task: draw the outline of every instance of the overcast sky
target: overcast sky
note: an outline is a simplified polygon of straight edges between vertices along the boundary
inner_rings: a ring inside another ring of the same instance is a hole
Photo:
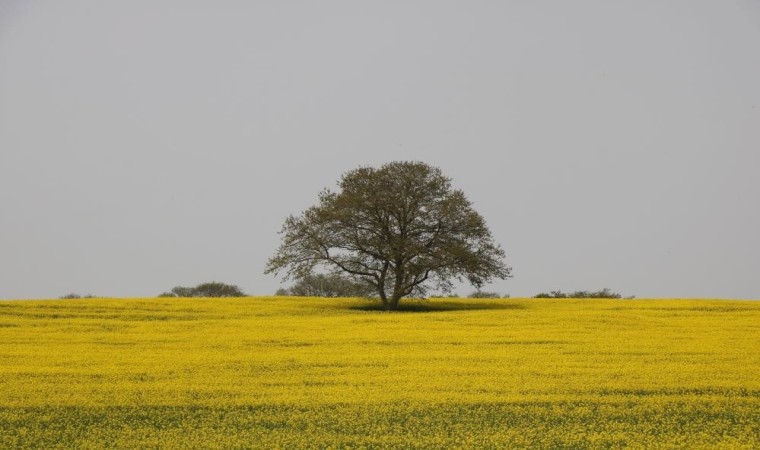
[[[279,242],[278,232],[285,217],[313,205],[320,188],[332,187],[347,170],[397,160],[419,160],[441,168],[471,200],[505,250],[515,278],[488,286],[488,290],[528,297],[542,291],[605,288],[636,297],[760,297],[760,2],[755,0],[667,1],[224,1],[44,1],[0,0],[0,298],[47,298],[73,293],[109,296],[154,296],[173,287],[214,280],[240,285],[248,294],[271,295],[281,283],[262,273]]]

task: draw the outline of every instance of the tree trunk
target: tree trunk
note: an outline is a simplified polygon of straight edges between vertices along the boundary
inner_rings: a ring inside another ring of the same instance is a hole
[[[398,310],[398,305],[400,300],[403,295],[403,278],[404,280],[403,266],[402,262],[397,260],[395,268],[395,281],[392,295],[388,305],[390,306],[389,310],[394,311]]]
[[[390,310],[395,311],[398,309],[398,305],[401,297],[399,295],[398,297],[394,295],[394,296],[389,303],[390,303]]]
[[[381,286],[378,290],[379,290],[379,294],[382,301],[383,306],[383,310],[388,311],[390,306],[390,304],[387,298],[385,291]]]
[[[394,293],[389,300],[384,290],[379,290],[380,297],[382,301],[382,306],[384,311],[395,311],[398,309],[398,305],[401,297]]]

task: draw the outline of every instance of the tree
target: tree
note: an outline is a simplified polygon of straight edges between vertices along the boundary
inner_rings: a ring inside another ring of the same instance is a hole
[[[277,274],[284,270],[286,277],[305,278],[319,266],[374,287],[385,310],[396,310],[401,298],[411,295],[423,295],[431,284],[447,292],[453,287],[452,280],[469,281],[476,289],[495,278],[506,279],[512,270],[503,263],[504,251],[494,240],[482,216],[474,210],[462,191],[451,188],[451,180],[443,175],[439,169],[420,162],[391,162],[378,168],[362,167],[346,173],[340,179],[337,193],[325,188],[319,195],[318,204],[309,208],[297,217],[291,215],[286,219],[281,232],[282,244],[268,262],[265,273]]]
[[[278,290],[277,295],[303,296],[326,297],[369,297],[376,293],[373,286],[363,281],[357,281],[337,273],[332,273],[328,274],[310,274],[297,280],[290,288]]]
[[[241,297],[246,295],[238,286],[217,282],[209,282],[200,284],[195,287],[185,287],[179,286],[175,287],[169,292],[165,292],[159,295],[159,297]]]

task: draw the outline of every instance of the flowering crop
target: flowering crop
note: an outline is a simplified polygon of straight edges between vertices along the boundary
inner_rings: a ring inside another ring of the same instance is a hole
[[[370,309],[365,300],[273,297],[229,299],[103,299],[0,302],[0,448],[465,448],[562,447],[585,448],[759,448],[760,440],[760,302],[712,300],[441,300],[408,303],[408,312],[390,314]]]

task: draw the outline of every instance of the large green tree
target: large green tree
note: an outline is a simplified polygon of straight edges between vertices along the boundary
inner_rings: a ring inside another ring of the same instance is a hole
[[[474,210],[462,191],[453,189],[450,181],[438,168],[419,162],[391,162],[378,168],[362,167],[346,173],[341,178],[336,192],[326,189],[320,193],[318,203],[297,216],[291,216],[286,219],[281,232],[282,243],[274,256],[269,259],[265,273],[285,273],[285,277],[303,278],[313,273],[318,267],[337,272],[374,286],[385,310],[395,310],[404,296],[423,294],[431,285],[448,292],[452,288],[452,280],[466,280],[478,288],[495,278],[502,279],[509,278],[511,269],[504,264],[504,251],[494,240],[482,216]]]

